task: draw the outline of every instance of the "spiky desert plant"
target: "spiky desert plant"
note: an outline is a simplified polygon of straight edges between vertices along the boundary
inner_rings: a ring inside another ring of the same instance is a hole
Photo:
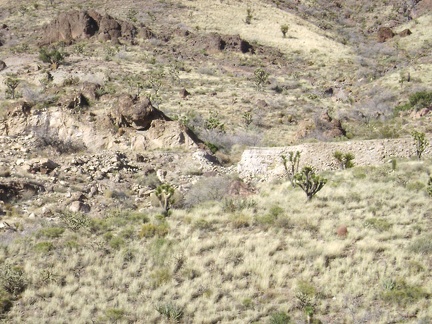
[[[269,73],[263,69],[261,68],[259,68],[254,71],[254,78],[255,84],[258,90],[262,90],[262,89],[264,85],[267,81],[269,76]]]
[[[295,187],[294,179],[294,175],[298,172],[301,153],[300,151],[295,151],[297,152],[289,152],[289,156],[288,159],[286,155],[281,155],[282,160],[286,174],[293,187]],[[291,165],[288,165],[288,161],[289,163]]]
[[[333,157],[339,162],[341,170],[342,169],[352,168],[354,165],[353,161],[355,157],[352,153],[342,153],[341,151],[337,151],[333,153]]]
[[[248,7],[247,10],[246,14],[245,23],[249,25],[250,24],[251,24],[253,17],[253,13],[254,13],[252,9]]]
[[[173,196],[175,192],[175,188],[168,184],[163,184],[159,186],[158,186],[155,191],[155,195],[157,198],[161,207],[164,211],[163,214],[164,216],[168,216],[170,210],[173,203],[174,203],[174,198]]]
[[[295,174],[294,179],[294,184],[302,189],[306,194],[308,202],[310,201],[315,194],[322,189],[328,180],[316,174],[312,167],[306,165],[300,172]]]
[[[413,138],[415,145],[416,149],[416,153],[418,160],[420,160],[423,153],[426,149],[429,144],[429,142],[425,136],[425,133],[420,132],[416,131],[413,131],[411,134]]]
[[[16,95],[16,89],[18,86],[20,82],[20,81],[16,76],[11,74],[5,79],[4,84],[5,84],[7,88],[6,91],[6,95],[13,99],[15,99]]]

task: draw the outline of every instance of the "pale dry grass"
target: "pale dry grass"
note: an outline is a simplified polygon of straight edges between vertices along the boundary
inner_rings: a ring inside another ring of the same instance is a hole
[[[287,183],[261,185],[259,194],[248,198],[256,202],[255,207],[228,213],[223,210],[221,202],[209,202],[189,210],[174,210],[173,215],[167,219],[170,229],[166,238],[138,238],[139,224],[131,222],[134,234],[118,249],[112,247],[103,234],[91,234],[85,231],[76,234],[66,231],[60,239],[36,238],[31,236],[3,248],[1,258],[6,259],[6,253],[14,256],[14,262],[23,265],[29,280],[29,286],[6,319],[13,322],[36,322],[42,318],[45,323],[77,321],[81,323],[97,323],[116,322],[112,318],[117,310],[123,312],[118,319],[119,323],[161,322],[163,318],[154,310],[157,305],[172,303],[184,308],[183,323],[208,323],[216,321],[223,323],[266,322],[270,314],[276,311],[285,311],[298,321],[305,321],[299,295],[306,281],[315,291],[307,299],[314,304],[316,317],[327,323],[357,322],[369,314],[369,322],[382,323],[401,320],[400,313],[407,315],[415,313],[418,319],[432,315],[430,304],[423,298],[399,305],[382,300],[386,285],[402,278],[411,286],[420,287],[429,293],[432,289],[428,258],[409,249],[410,243],[430,229],[430,200],[422,190],[413,189],[402,181],[401,177],[408,176],[410,181],[423,181],[431,163],[401,162],[395,173],[387,166],[376,168],[359,168],[327,174],[329,182],[310,203],[306,203],[304,193]],[[47,253],[35,252],[33,246],[39,241],[52,241],[56,249]],[[338,237],[335,230],[342,224],[348,226],[348,237]],[[52,271],[52,281],[41,281],[43,270]],[[76,248],[69,248],[65,243],[74,239],[78,244]],[[122,228],[110,230],[115,237],[121,235]],[[129,250],[132,258],[125,258]]]

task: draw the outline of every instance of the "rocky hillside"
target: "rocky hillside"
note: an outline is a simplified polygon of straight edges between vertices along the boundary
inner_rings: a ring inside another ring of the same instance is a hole
[[[57,322],[108,323],[176,322],[193,323],[290,323],[289,316],[296,323],[425,323],[431,319],[429,262],[421,257],[430,256],[430,212],[428,196],[431,148],[426,146],[421,163],[408,160],[416,155],[411,134],[417,130],[432,142],[432,63],[431,0],[389,1],[258,0],[238,1],[185,0],[93,1],[0,1],[0,318],[9,323]],[[321,197],[305,206],[301,190],[284,183],[281,155],[301,151],[301,166],[311,165],[329,179]],[[336,151],[353,154],[355,169],[341,171],[333,156]],[[387,163],[393,159],[395,164],[390,171]],[[371,292],[363,292],[370,282]]]

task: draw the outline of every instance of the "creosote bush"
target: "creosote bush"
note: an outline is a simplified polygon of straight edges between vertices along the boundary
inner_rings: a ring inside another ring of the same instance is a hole
[[[64,60],[64,54],[60,52],[57,48],[52,48],[42,47],[39,51],[39,58],[42,62],[51,64],[51,65],[54,70],[58,68],[58,67]]]

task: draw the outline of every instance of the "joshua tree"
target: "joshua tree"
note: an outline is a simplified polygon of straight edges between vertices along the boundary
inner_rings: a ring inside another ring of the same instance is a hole
[[[294,183],[298,186],[305,192],[307,196],[307,200],[310,201],[315,194],[322,189],[328,180],[316,174],[311,166],[305,166],[300,173],[295,174],[294,179]]]
[[[289,152],[289,156],[288,159],[286,155],[281,155],[282,160],[286,174],[291,183],[294,188],[295,186],[294,180],[294,176],[297,172],[298,173],[300,158],[301,152],[299,151],[294,152]],[[288,163],[289,161],[290,165],[288,167]]]
[[[255,79],[255,83],[258,90],[262,89],[264,85],[267,82],[269,75],[270,74],[263,69],[261,68],[257,68],[254,73]]]
[[[9,75],[5,80],[4,82],[7,88],[6,91],[6,95],[13,99],[15,99],[16,95],[16,89],[18,86],[20,82],[20,80],[15,76],[17,75]]]
[[[247,8],[247,12],[245,20],[246,25],[247,24],[251,24],[253,17],[253,10],[251,8]]]
[[[168,216],[170,210],[172,205],[174,202],[174,197],[173,197],[175,190],[171,185],[167,184],[162,184],[156,188],[155,195],[159,201],[160,206],[164,209],[163,216]]]
[[[413,131],[411,134],[414,140],[415,145],[416,149],[416,153],[418,160],[420,160],[423,153],[426,149],[429,144],[429,143],[425,136],[425,133],[420,132],[416,131]]]

